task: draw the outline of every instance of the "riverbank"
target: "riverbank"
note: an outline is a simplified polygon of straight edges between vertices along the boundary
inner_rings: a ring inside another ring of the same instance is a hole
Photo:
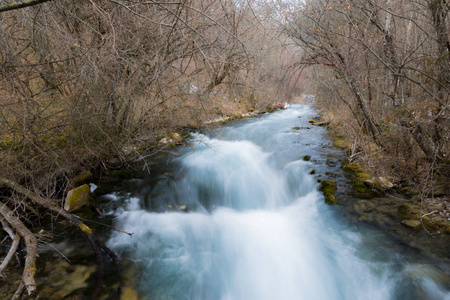
[[[450,197],[448,181],[445,181],[446,176],[435,178],[430,184],[424,174],[418,177],[414,174],[394,173],[388,163],[395,159],[387,157],[388,154],[369,155],[354,146],[361,142],[351,140],[349,134],[345,131],[343,125],[323,112],[323,116],[317,117],[315,121],[316,126],[328,126],[328,135],[334,146],[346,152],[346,159],[341,161],[342,169],[348,174],[349,186],[340,193],[341,201],[349,217],[363,223],[378,227],[388,234],[423,253],[427,253],[449,264],[450,242]],[[396,169],[402,167],[397,165]]]

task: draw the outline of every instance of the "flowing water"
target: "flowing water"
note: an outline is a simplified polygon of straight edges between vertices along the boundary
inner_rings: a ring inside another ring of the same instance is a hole
[[[326,145],[330,144],[324,137],[325,129],[307,123],[315,113],[311,105],[293,105],[288,109],[258,118],[242,120],[225,126],[209,134],[194,134],[192,147],[180,150],[169,163],[154,169],[151,178],[130,181],[121,193],[114,193],[107,196],[117,206],[109,212],[115,216],[115,225],[134,234],[132,238],[120,233],[113,233],[107,245],[137,263],[136,287],[143,298],[150,299],[438,299],[450,299],[450,284],[443,272],[431,263],[417,261],[415,256],[402,253],[402,248],[375,229],[348,221],[339,212],[342,207],[325,205],[323,196],[318,190],[317,177],[326,173],[344,182],[337,158],[340,154]],[[305,162],[304,155],[311,155],[311,160]],[[314,168],[316,175],[309,174]]]

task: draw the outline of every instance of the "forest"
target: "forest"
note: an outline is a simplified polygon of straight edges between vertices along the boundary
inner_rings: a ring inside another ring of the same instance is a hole
[[[40,220],[64,220],[85,234],[97,255],[104,253],[117,258],[76,215],[62,209],[63,201],[69,191],[87,182],[96,182],[104,173],[145,160],[175,144],[188,143],[189,132],[208,126],[218,120],[237,119],[250,112],[266,112],[301,100],[302,95],[315,95],[315,105],[334,136],[335,144],[347,150],[349,162],[366,168],[373,176],[387,178],[405,194],[414,196],[420,205],[437,204],[440,226],[449,232],[450,157],[450,2],[446,0],[179,0],[170,1],[94,0],[38,0],[16,1],[2,0],[0,4],[0,218],[3,229],[0,276],[14,264],[14,254],[21,243],[26,249],[22,279],[15,296],[36,294],[35,273],[39,262],[38,251]]]

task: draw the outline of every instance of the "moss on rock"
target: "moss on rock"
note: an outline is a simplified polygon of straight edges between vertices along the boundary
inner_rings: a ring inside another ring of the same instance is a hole
[[[336,183],[331,181],[326,180],[322,180],[324,181],[321,181],[321,191],[323,192],[325,199],[325,203],[332,205],[335,204],[340,204],[338,200],[336,199],[335,194],[337,187]]]
[[[370,179],[371,175],[363,168],[359,165],[355,163],[351,163],[343,165],[342,169],[351,175],[352,190],[351,188],[350,194],[356,197],[367,198],[371,198],[377,196],[378,194],[364,184],[364,182]]]
[[[72,190],[68,192],[64,205],[64,209],[70,212],[73,212],[78,210],[82,208],[82,207],[89,206],[91,202],[91,198],[90,189],[89,185],[85,184]]]

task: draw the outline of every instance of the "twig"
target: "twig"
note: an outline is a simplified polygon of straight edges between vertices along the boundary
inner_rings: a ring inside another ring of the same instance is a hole
[[[14,300],[21,299],[21,295],[23,294],[25,287],[24,283],[21,281],[16,291],[11,299],[12,300]]]
[[[134,233],[130,233],[123,230],[110,225],[105,224],[100,222],[95,221],[82,218],[76,215],[73,215],[77,218],[83,221],[92,223],[96,224],[113,229],[120,232],[124,233],[130,236],[131,238]]]
[[[422,218],[426,216],[433,215],[431,214],[438,213],[438,210],[435,210],[431,212],[423,215],[420,217]]]

